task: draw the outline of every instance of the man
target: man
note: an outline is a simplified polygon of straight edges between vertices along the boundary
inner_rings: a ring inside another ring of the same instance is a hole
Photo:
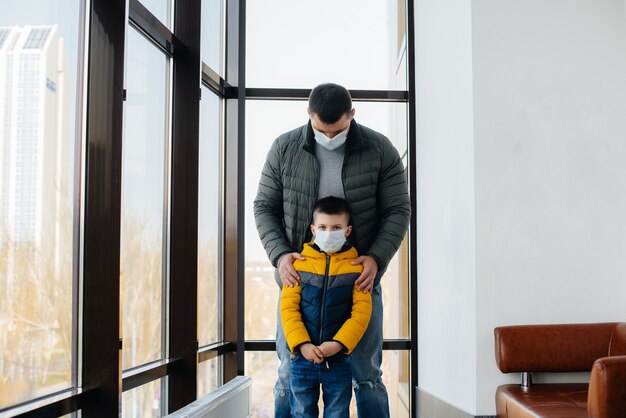
[[[383,309],[382,305],[380,279],[405,235],[410,217],[410,205],[403,165],[397,151],[385,136],[355,122],[350,94],[344,87],[330,83],[317,86],[310,94],[308,111],[309,123],[282,135],[275,140],[269,152],[262,172],[257,195],[254,202],[255,221],[263,245],[273,266],[277,268],[275,277],[279,286],[295,286],[299,284],[299,276],[293,266],[293,261],[305,259],[299,252],[311,237],[309,229],[314,204],[319,197],[334,196],[345,199],[349,204],[352,227],[351,241],[360,255],[353,263],[362,265],[363,270],[356,282],[359,290],[372,293],[372,316],[364,336],[352,354],[351,365],[359,418],[389,418],[388,395],[381,378]],[[280,360],[279,375],[274,391],[275,399],[275,418],[290,417],[289,400],[290,355],[279,317],[277,323],[277,352]]]

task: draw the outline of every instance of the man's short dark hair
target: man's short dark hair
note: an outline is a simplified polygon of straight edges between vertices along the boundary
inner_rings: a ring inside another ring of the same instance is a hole
[[[349,217],[350,213],[349,208],[347,201],[341,198],[336,197],[332,196],[327,196],[316,201],[313,208],[313,214],[322,213],[330,215],[334,215],[345,214]]]
[[[331,124],[336,122],[344,115],[349,115],[352,109],[352,103],[350,94],[347,89],[339,85],[331,83],[327,83],[319,85],[313,89],[309,97],[309,109],[311,113],[316,114],[321,121],[326,124]]]

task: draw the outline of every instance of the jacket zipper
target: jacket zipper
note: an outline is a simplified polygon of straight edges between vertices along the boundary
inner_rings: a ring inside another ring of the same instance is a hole
[[[330,262],[330,256],[326,254],[326,265],[324,278],[322,298],[322,305],[320,321],[319,344],[323,343],[322,342],[324,322],[325,302],[326,295],[328,283],[329,266]]]

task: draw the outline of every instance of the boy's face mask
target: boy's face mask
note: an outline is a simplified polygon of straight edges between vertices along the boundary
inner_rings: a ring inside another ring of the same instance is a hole
[[[314,241],[321,250],[328,254],[334,253],[338,251],[342,248],[346,241],[346,231],[344,228],[343,230],[327,231],[315,231]]]

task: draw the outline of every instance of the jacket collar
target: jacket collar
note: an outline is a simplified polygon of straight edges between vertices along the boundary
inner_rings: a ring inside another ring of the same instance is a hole
[[[346,142],[346,152],[350,152],[359,148],[364,145],[363,133],[360,125],[353,119],[352,119]],[[302,148],[311,154],[315,154],[315,143],[314,132],[309,119],[308,124],[304,126],[303,132],[304,130],[303,144]]]
[[[302,255],[308,258],[317,259],[325,259],[327,254],[320,250],[318,246],[312,241],[303,245]],[[357,258],[358,255],[355,248],[351,244],[346,243],[338,252],[331,254],[331,258],[338,260],[350,258]]]

